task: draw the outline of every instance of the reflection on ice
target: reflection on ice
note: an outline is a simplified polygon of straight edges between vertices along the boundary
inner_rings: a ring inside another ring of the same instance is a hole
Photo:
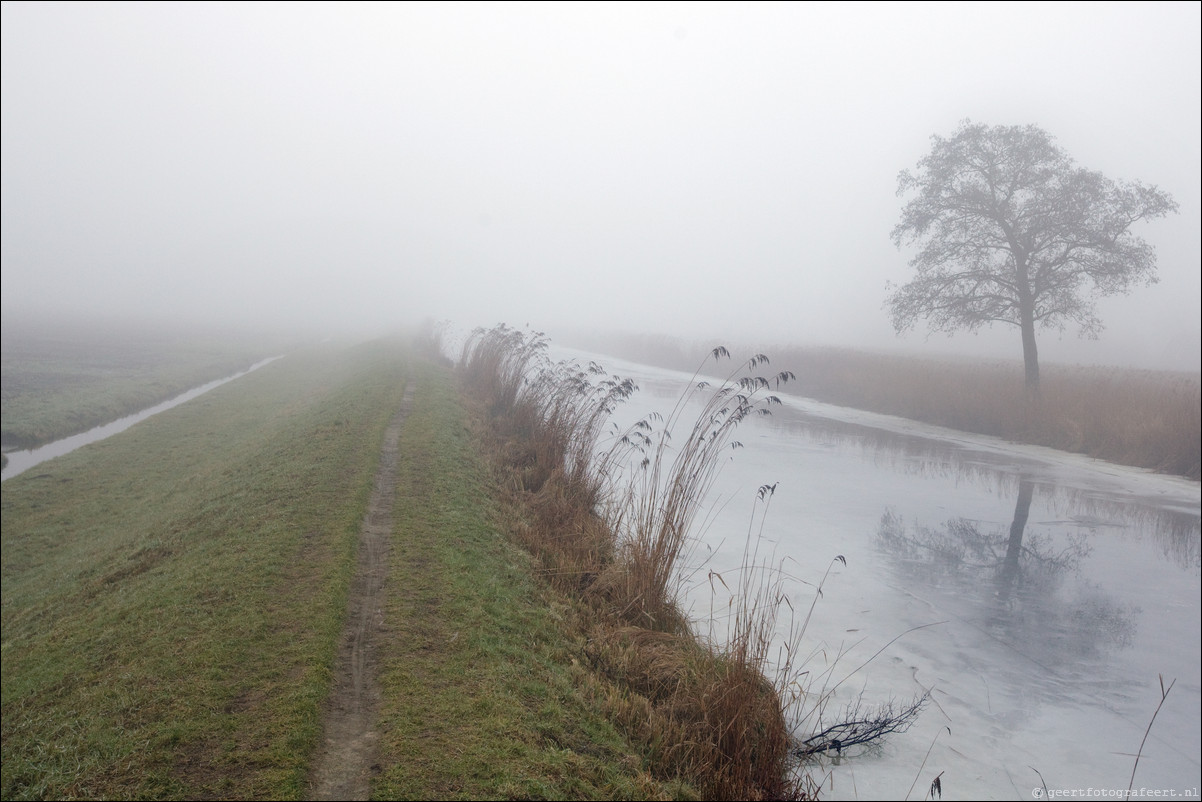
[[[931,701],[911,730],[874,747],[827,754],[813,771],[824,780],[823,798],[901,798],[911,786],[921,793],[939,772],[947,796],[992,799],[1030,798],[1033,787],[1126,789],[1143,733],[1160,698],[1158,676],[1177,681],[1143,750],[1135,787],[1196,790],[1200,779],[1202,680],[1200,676],[1199,484],[1195,482],[783,395],[772,416],[747,422],[737,436],[746,445],[725,464],[695,550],[696,561],[685,569],[684,601],[708,633],[722,626],[727,601],[719,584],[706,582],[711,570],[729,578],[740,564],[756,487],[776,485],[771,511],[763,523],[761,552],[795,577],[789,604],[799,612],[815,607],[802,645],[830,720],[848,705],[902,703],[930,692]],[[638,418],[676,403],[690,376],[601,358],[610,371],[633,378],[642,389],[619,414]],[[824,577],[833,556],[847,556]]]
[[[899,581],[928,588],[950,597],[949,605],[961,608],[961,618],[977,622],[984,633],[1045,668],[1099,654],[1105,649],[1130,647],[1134,641],[1135,617],[1141,612],[1137,606],[1115,601],[1106,590],[1084,580],[1072,591],[1067,590],[1066,576],[1079,577],[1082,563],[1092,549],[1084,533],[1068,533],[1060,544],[1047,534],[1028,532],[1026,527],[1034,485],[1027,479],[1020,483],[1014,518],[1008,530],[985,530],[979,523],[956,517],[939,527],[908,526],[890,510],[883,514],[876,541],[882,550],[894,558],[893,569]]]
[[[1134,486],[1122,484],[1124,476],[1148,477],[1147,471],[1113,466],[1114,474],[1099,471],[1101,464],[1073,455],[1062,455],[1082,464],[1093,463],[1094,475],[1085,470],[1073,471],[1038,458],[1051,450],[1013,445],[1006,459],[974,447],[974,436],[956,434],[956,443],[796,412],[776,415],[764,424],[780,436],[804,438],[832,449],[856,450],[877,469],[904,475],[947,479],[957,484],[980,485],[1003,497],[1016,495],[1022,482],[1037,490],[1048,511],[1061,520],[1050,521],[1092,532],[1108,527],[1139,536],[1150,535],[1159,543],[1162,554],[1182,567],[1197,572],[1201,562],[1197,483],[1173,477],[1150,476],[1168,486],[1149,493],[1145,481]],[[1179,485],[1192,485],[1193,494],[1177,498],[1171,491]],[[888,416],[874,416],[886,422]]]

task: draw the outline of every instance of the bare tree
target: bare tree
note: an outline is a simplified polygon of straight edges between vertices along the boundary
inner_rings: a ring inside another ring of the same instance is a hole
[[[1129,292],[1133,286],[1157,282],[1154,249],[1130,230],[1137,221],[1157,218],[1178,210],[1175,201],[1161,189],[1136,182],[1116,182],[1079,166],[1038,126],[988,126],[965,120],[950,138],[932,137],[932,151],[918,163],[916,172],[899,173],[898,196],[918,191],[906,204],[891,236],[898,247],[913,243],[919,250],[910,263],[918,274],[903,286],[890,285],[886,306],[899,333],[912,327],[918,319],[927,319],[935,331],[973,330],[999,322],[1014,325],[1021,330],[1027,390],[1037,393],[1040,382],[1035,330],[1075,323],[1084,336],[1096,337],[1103,325],[1095,313],[1096,298]]]

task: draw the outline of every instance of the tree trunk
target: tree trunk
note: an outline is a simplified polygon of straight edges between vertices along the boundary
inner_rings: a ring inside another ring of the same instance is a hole
[[[1023,253],[1015,250],[1017,289],[1025,371],[1025,386],[1029,398],[1037,398],[1039,394],[1039,372],[1037,348],[1035,335],[1034,304],[1029,282],[1027,262]]]
[[[1021,327],[1025,373],[1025,384],[1028,395],[1034,397],[1039,396],[1040,375],[1037,348],[1033,320],[1031,315],[1024,310]]]
[[[1033,494],[1034,482],[1025,476],[1020,476],[1019,493],[1012,522],[1010,529],[1006,555],[999,576],[1000,583],[999,600],[1007,601],[1018,577],[1019,560],[1024,532],[1029,516],[1029,510]]]
[[[1010,529],[1006,560],[1006,566],[1017,567],[1019,554],[1026,524],[1029,517],[1029,510],[1033,494],[1034,482],[1025,476],[1021,476],[1020,481],[1019,493]]]

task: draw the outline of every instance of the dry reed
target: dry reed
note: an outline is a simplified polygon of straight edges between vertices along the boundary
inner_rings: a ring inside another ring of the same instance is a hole
[[[596,669],[624,688],[607,702],[616,718],[654,753],[658,772],[684,777],[712,798],[798,798],[804,794],[790,758],[791,741],[780,687],[764,677],[783,593],[749,566],[734,626],[722,644],[696,638],[676,603],[677,568],[690,543],[691,527],[716,475],[740,422],[780,401],[769,391],[795,377],[785,370],[767,378],[754,373],[769,361],[759,354],[715,387],[696,382],[664,419],[645,419],[615,436],[609,449],[600,448],[602,430],[615,408],[637,389],[631,381],[607,376],[599,365],[553,364],[546,357],[546,337],[500,326],[475,332],[464,346],[458,367],[466,390],[487,414],[493,452],[505,464],[505,481],[513,495],[515,536],[538,557],[553,584],[577,594],[588,608],[585,656]],[[703,394],[703,410],[678,445],[671,440],[694,394]],[[711,359],[730,357],[721,347],[710,353]]]
[[[788,366],[803,378],[791,392],[825,402],[899,416],[969,432],[1084,454],[1100,459],[1197,479],[1202,478],[1202,378],[1194,372],[1047,363],[1041,366],[1041,400],[1030,404],[1025,394],[1022,363],[1004,360],[937,359],[830,347],[772,346],[777,363]],[[580,340],[579,346],[674,369],[690,369],[702,349],[668,337],[630,336]]]

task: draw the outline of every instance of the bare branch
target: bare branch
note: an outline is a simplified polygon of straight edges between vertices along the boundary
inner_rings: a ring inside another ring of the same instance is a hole
[[[892,701],[874,708],[864,709],[862,696],[846,707],[840,722],[826,727],[803,741],[792,751],[796,756],[801,757],[832,751],[839,753],[850,747],[878,741],[891,734],[905,732],[913,723],[930,698],[928,691],[904,707],[899,707]]]

